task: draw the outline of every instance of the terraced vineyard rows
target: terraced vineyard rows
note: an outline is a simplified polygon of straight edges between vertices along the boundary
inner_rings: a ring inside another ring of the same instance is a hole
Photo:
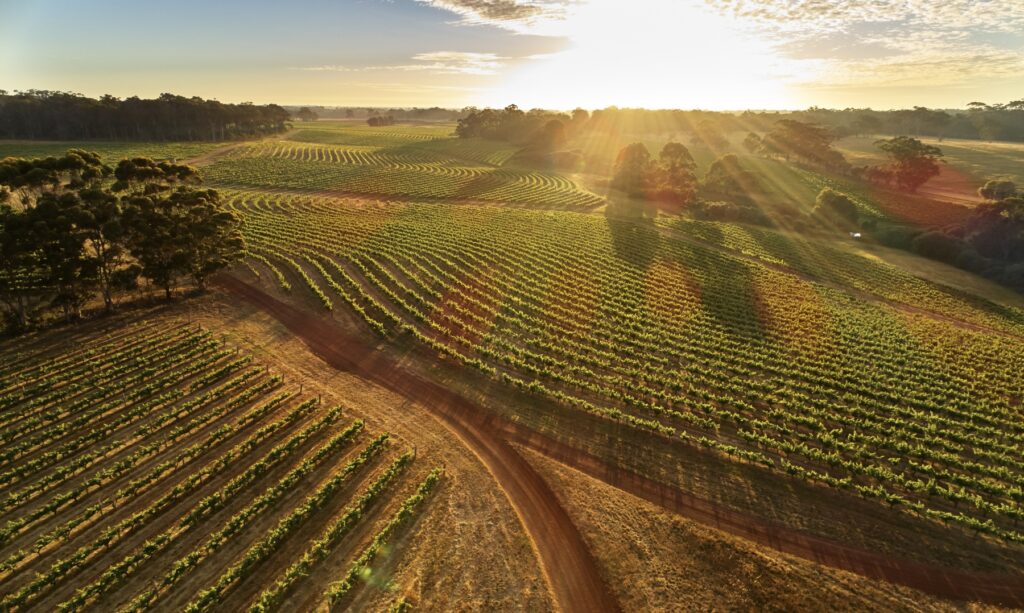
[[[344,192],[399,197],[496,201],[554,207],[586,207],[602,204],[601,198],[581,188],[571,180],[556,174],[500,167],[516,151],[507,145],[472,139],[467,140],[416,133],[421,128],[405,127],[388,132],[365,131],[349,126],[342,129],[301,130],[289,140],[263,142],[238,148],[204,170],[204,176],[212,183],[231,186]],[[304,138],[315,142],[297,142]]]
[[[318,398],[303,398],[281,378],[194,325],[167,318],[133,323],[112,331],[44,334],[0,345],[0,607],[4,610],[139,610],[178,608],[204,611],[221,604],[232,610],[249,604],[261,611],[281,609],[290,590],[298,588],[320,594],[327,607],[329,585],[353,565],[360,550],[375,542],[373,523],[409,506],[406,499],[425,475],[435,483],[441,474],[415,465],[413,453],[387,434],[372,435],[341,407],[322,406]],[[285,541],[308,544],[317,555],[293,560],[292,551],[280,546]],[[317,582],[307,579],[315,565],[331,577]],[[304,574],[276,574],[301,562]]]
[[[967,293],[920,279],[897,268],[818,243],[773,231],[749,226],[677,218],[660,222],[662,226],[691,237],[775,264],[784,266],[819,280],[875,294],[900,303],[918,306],[969,323],[990,327],[1024,337],[1024,311],[992,303]]]
[[[432,350],[564,406],[590,412],[802,478],[851,491],[902,510],[1013,541],[1024,540],[1019,521],[1024,518],[1024,426],[1020,422],[1024,358],[1017,317],[881,269],[864,267],[862,282],[879,284],[885,292],[941,315],[935,317],[869,302],[773,265],[811,266],[778,246],[764,247],[765,265],[640,224],[597,216],[493,207],[459,207],[457,215],[445,207],[400,203],[367,207],[333,199],[235,193],[232,204],[244,215],[254,270],[266,271],[269,263],[290,280],[292,294],[314,293],[353,311],[380,335],[414,337]],[[954,320],[980,321],[1007,334],[951,325]],[[714,239],[694,230],[694,239]]]

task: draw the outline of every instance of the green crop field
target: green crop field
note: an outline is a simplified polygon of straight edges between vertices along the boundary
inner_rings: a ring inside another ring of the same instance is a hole
[[[494,201],[551,207],[592,207],[604,201],[581,187],[572,179],[553,173],[503,166],[517,150],[507,144],[479,139],[459,139],[451,136],[451,126],[393,126],[377,128],[341,123],[328,128],[302,128],[286,139],[238,147],[203,170],[210,184],[225,186],[339,192],[405,198]]]
[[[365,573],[413,515],[426,506],[426,496],[442,476],[440,471],[421,472],[412,452],[386,434],[372,435],[340,407],[323,407],[317,397],[303,398],[297,387],[203,329],[179,320],[157,317],[130,322],[117,328],[42,335],[0,346],[0,548],[0,606],[5,610],[148,610],[156,608],[204,612],[219,607],[234,610],[250,601],[252,611],[278,609],[299,586],[325,607],[341,609],[358,587],[352,579]],[[368,545],[347,557],[332,558],[341,583],[310,579],[326,558],[341,549],[363,546],[361,531],[374,536]],[[297,537],[301,549],[288,550]]]
[[[921,280],[893,267],[763,230],[746,230],[728,224],[675,222],[658,226],[597,215],[497,207],[450,207],[408,203],[369,207],[339,199],[232,192],[231,205],[244,216],[252,268],[286,291],[314,296],[323,309],[349,308],[380,336],[415,338],[423,347],[572,410],[588,411],[639,429],[713,448],[731,457],[855,493],[921,516],[959,524],[1009,540],[1022,540],[1020,503],[1024,498],[1024,428],[1016,417],[1024,390],[1023,312]]]

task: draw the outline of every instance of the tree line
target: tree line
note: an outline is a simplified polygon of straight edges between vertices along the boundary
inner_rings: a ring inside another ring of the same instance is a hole
[[[410,108],[339,107],[319,106],[313,105],[304,107],[286,106],[285,108],[297,116],[302,109],[306,109],[320,118],[327,119],[361,119],[381,115],[394,117],[396,120],[433,122],[446,121],[456,121],[467,113],[463,109],[447,109],[439,107],[421,108],[416,107]]]
[[[0,161],[0,298],[6,330],[16,333],[36,325],[50,309],[60,311],[67,322],[81,319],[83,307],[91,300],[101,298],[106,311],[114,310],[119,295],[138,288],[140,277],[163,290],[168,299],[182,278],[189,277],[197,288],[203,289],[209,276],[241,258],[245,248],[238,217],[224,207],[217,192],[197,187],[201,180],[195,168],[143,158],[123,159],[113,168],[103,163],[96,153],[74,149],[62,156],[35,159],[9,158]]]
[[[480,136],[522,143],[547,120],[558,119],[571,128],[610,134],[637,133],[688,133],[713,146],[713,133],[729,134],[772,131],[779,121],[789,120],[820,126],[836,138],[857,135],[879,135],[884,134],[992,140],[1024,141],[1024,99],[1001,104],[970,103],[964,110],[931,109],[919,106],[911,109],[879,111],[868,108],[825,109],[816,107],[798,111],[746,111],[741,113],[675,109],[657,110],[610,107],[591,111],[577,109],[570,113],[557,113],[539,109],[524,111],[513,105],[504,109],[480,109],[469,107],[461,112],[459,136]],[[522,114],[509,112],[510,107]]]
[[[290,116],[287,110],[275,104],[255,105],[250,103],[228,104],[196,97],[189,98],[165,93],[154,99],[141,99],[137,97],[122,99],[107,95],[96,99],[69,92],[34,90],[10,93],[0,90],[0,138],[10,139],[168,141],[227,140],[284,132]]]

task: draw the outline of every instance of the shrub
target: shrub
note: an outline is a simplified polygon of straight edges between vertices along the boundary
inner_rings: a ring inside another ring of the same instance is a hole
[[[910,249],[913,241],[921,232],[913,228],[900,225],[886,224],[880,224],[873,234],[874,238],[880,243],[886,246],[902,249]]]
[[[976,274],[986,274],[988,270],[992,268],[994,264],[992,261],[986,258],[973,249],[968,247],[962,250],[953,263],[957,267]]]
[[[1008,180],[989,180],[978,191],[979,195],[988,200],[1000,201],[1013,196],[1017,194],[1016,184]]]
[[[825,187],[817,196],[814,211],[814,215],[822,215],[834,219],[841,219],[851,221],[856,221],[858,214],[856,205],[847,195]]]
[[[912,244],[913,250],[920,255],[945,262],[952,263],[956,261],[966,245],[962,241],[941,231],[931,231],[920,235],[913,239]]]

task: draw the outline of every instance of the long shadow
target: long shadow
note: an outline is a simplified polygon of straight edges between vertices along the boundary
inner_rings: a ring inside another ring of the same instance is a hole
[[[765,333],[758,312],[754,274],[750,266],[743,261],[725,256],[713,250],[689,244],[678,243],[675,249],[681,265],[703,271],[704,277],[701,289],[701,299],[704,312],[708,315],[728,333],[748,342],[765,340]],[[707,228],[710,242],[721,244],[723,240],[720,230],[714,226]]]
[[[639,202],[619,197],[621,198],[610,198],[605,211],[606,220],[616,256],[625,263],[644,271],[648,269],[659,254],[662,237],[652,221],[658,212],[647,203]]]

